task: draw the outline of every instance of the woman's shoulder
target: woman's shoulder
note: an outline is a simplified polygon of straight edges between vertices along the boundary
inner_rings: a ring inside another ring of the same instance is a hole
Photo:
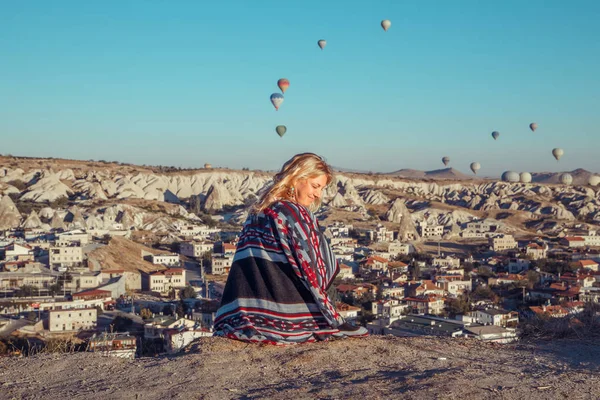
[[[296,216],[296,218],[308,211],[305,207],[301,206],[301,205],[291,201],[282,199],[283,200],[277,200],[267,207],[267,209],[271,210],[277,213],[282,214],[285,216]]]

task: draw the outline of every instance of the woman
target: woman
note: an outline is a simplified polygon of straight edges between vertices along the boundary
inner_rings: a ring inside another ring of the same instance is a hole
[[[316,219],[313,214],[320,206],[323,191],[333,179],[331,169],[321,157],[311,153],[303,153],[295,156],[287,162],[273,179],[274,183],[258,200],[244,225],[224,291],[221,306],[217,313],[215,321],[215,335],[250,342],[274,344],[290,344],[326,340],[332,337],[367,336],[366,328],[352,326],[344,321],[327,295],[328,288],[339,271],[339,267],[328,243],[321,233]]]

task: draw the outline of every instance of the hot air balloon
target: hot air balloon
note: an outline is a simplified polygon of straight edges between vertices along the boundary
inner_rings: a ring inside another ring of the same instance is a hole
[[[591,175],[589,178],[588,182],[590,186],[596,186],[600,184],[600,176],[596,175]]]
[[[520,175],[520,181],[524,183],[530,183],[532,180],[532,175],[528,172],[522,172]]]
[[[273,93],[270,97],[270,99],[272,103],[276,110],[280,107],[283,102],[284,98],[284,96],[278,93]]]
[[[564,153],[563,149],[559,148],[554,148],[552,151],[552,153],[554,157],[557,161],[559,161],[561,157],[562,157]]]
[[[283,137],[287,130],[286,126],[280,125],[276,127],[276,131],[279,136],[282,137]]]
[[[505,182],[510,182],[514,183],[519,182],[520,178],[519,174],[515,172],[511,171],[506,171],[502,174],[501,179]]]
[[[499,132],[495,131],[493,131],[491,135],[494,139],[494,140],[498,140],[497,139],[499,136],[500,135]]]
[[[445,166],[447,166],[450,161],[450,158],[446,156],[442,158],[442,161]]]
[[[565,185],[569,185],[571,184],[573,180],[572,176],[568,173],[564,173],[560,175],[560,182]]]
[[[538,126],[537,123],[534,122],[530,124],[529,127],[534,133],[535,131],[536,130]]]
[[[321,40],[318,41],[318,45],[321,49],[322,50],[324,49],[327,43],[326,40],[321,39]]]
[[[391,27],[391,21],[389,20],[382,20],[381,23],[382,28],[386,31]]]
[[[477,174],[477,172],[481,167],[479,162],[472,162],[470,165],[470,169],[472,170],[474,174]]]
[[[283,94],[288,89],[290,84],[288,79],[282,78],[278,80],[277,84]]]

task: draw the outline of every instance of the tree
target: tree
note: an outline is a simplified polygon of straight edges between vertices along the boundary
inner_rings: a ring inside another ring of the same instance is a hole
[[[97,305],[95,307],[97,311],[97,315],[98,317],[101,316],[104,312],[104,311],[101,306]]]
[[[420,276],[421,272],[420,267],[417,263],[413,263],[409,268],[410,273],[411,271],[412,280],[418,280]]]
[[[129,318],[122,316],[116,316],[111,324],[111,326],[115,332],[124,332],[129,331],[129,330],[133,324],[133,320]]]
[[[493,290],[486,286],[478,286],[472,294],[472,298],[475,300],[492,300],[490,301],[495,302],[498,300],[498,296],[494,292]]]
[[[148,319],[152,318],[153,313],[147,308],[142,308],[140,311],[140,315],[142,319]]]
[[[59,281],[55,284],[53,284],[48,287],[48,292],[50,296],[55,296],[60,293],[62,289],[62,285],[60,281]]]
[[[530,270],[527,272],[528,288],[532,289],[533,288],[539,283],[540,279],[540,274],[534,270]]]
[[[193,299],[197,298],[197,294],[193,287],[188,285],[184,288],[180,290],[179,295],[180,299],[186,299],[190,298]]]
[[[38,295],[38,290],[35,286],[29,285],[23,285],[15,293],[17,297],[31,297],[35,295]]]
[[[459,296],[458,298],[452,299],[448,302],[447,309],[450,315],[453,316],[459,315],[463,315],[470,311],[470,306],[468,300],[463,296]]]
[[[176,309],[176,314],[178,318],[184,318],[186,313],[186,306],[182,298],[178,303]]]
[[[172,286],[169,290],[168,294],[168,298],[171,300],[174,300],[176,297],[176,292],[174,288]]]

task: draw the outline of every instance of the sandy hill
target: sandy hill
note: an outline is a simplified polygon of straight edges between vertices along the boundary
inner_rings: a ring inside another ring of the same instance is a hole
[[[8,358],[0,359],[0,382],[3,398],[87,399],[286,399],[525,399],[600,399],[600,344],[589,342],[558,341],[533,344],[497,345],[470,339],[428,338],[404,338],[373,336],[365,339],[348,339],[331,342],[284,347],[250,345],[221,338],[204,338],[183,354],[127,361],[89,353],[49,354],[20,359]]]
[[[142,250],[154,254],[159,254],[165,252],[138,244],[130,240],[119,237],[112,237],[108,245],[94,250],[88,254],[88,262],[93,265],[98,264],[102,266],[102,269],[122,269],[128,271],[133,271],[150,272],[167,268],[159,265],[155,265],[150,262],[146,261],[142,258]]]
[[[539,173],[532,173],[532,182],[538,183],[551,184],[556,184],[560,182],[560,177],[564,172],[553,173],[549,172],[541,172]],[[594,173],[581,168],[571,171],[565,171],[572,176],[574,185],[586,185],[588,182],[590,177]]]
[[[475,178],[475,176],[467,175],[453,168],[446,168],[442,169],[428,171],[423,171],[411,169],[403,169],[382,175],[386,176],[402,178],[413,179],[440,179],[463,180],[471,180]]]

